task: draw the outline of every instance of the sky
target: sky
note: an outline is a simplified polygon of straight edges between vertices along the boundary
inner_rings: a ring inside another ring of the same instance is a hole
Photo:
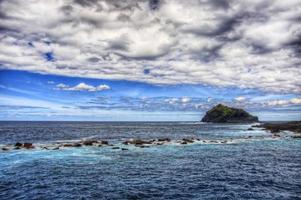
[[[0,120],[78,120],[101,121],[198,121],[208,109],[219,103],[235,107],[244,108],[264,121],[301,120],[301,0],[173,0],[26,0],[0,0]]]

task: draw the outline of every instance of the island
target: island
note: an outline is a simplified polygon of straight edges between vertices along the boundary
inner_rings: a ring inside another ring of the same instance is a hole
[[[224,123],[245,123],[258,122],[258,117],[252,115],[242,109],[229,107],[222,104],[218,104],[208,111],[206,113],[204,117],[203,117],[201,121],[204,122]]]

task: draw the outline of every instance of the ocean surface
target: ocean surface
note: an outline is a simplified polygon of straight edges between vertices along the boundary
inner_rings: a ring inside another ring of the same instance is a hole
[[[77,148],[61,148],[57,150],[45,150],[41,149],[0,151],[0,199],[126,199],[271,199],[301,199],[301,140],[291,138],[289,133],[283,133],[281,137],[274,138],[270,133],[260,129],[248,130],[252,124],[208,124],[193,122],[82,122],[0,122],[0,146],[4,146],[18,142],[31,142],[35,144],[49,144],[91,139],[100,139],[107,140],[116,146],[124,147],[122,141],[134,138],[146,139],[171,138],[173,142],[163,145],[155,145],[148,148],[143,148],[127,145],[128,150],[113,149],[110,145],[105,147],[89,146]],[[201,139],[200,141],[185,145],[177,143],[179,139],[192,137]]]

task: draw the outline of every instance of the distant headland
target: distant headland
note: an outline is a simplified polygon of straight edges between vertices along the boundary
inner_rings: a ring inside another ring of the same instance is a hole
[[[246,110],[235,108],[229,107],[222,104],[218,104],[206,112],[205,116],[203,117],[201,121],[204,122],[224,123],[243,123],[258,122],[258,117],[256,116],[254,116],[245,111]]]

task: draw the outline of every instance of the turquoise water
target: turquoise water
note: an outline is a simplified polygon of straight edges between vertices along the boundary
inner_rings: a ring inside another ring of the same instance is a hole
[[[27,122],[0,122],[0,140],[3,145],[18,142],[32,142],[36,144],[50,144],[59,141],[79,140],[83,138],[95,138],[106,139],[116,146],[125,147],[120,142],[130,138],[152,139],[164,137],[170,137],[172,142],[164,145],[141,148],[133,146],[125,146],[130,150],[124,151],[110,147],[97,147],[65,148],[58,150],[44,150],[37,148],[33,150],[14,150],[0,152],[0,199],[301,199],[301,140],[284,136],[280,138],[272,138],[271,134],[259,129],[249,131],[250,124],[236,125],[227,125],[192,123],[105,123]],[[176,141],[186,137],[197,137],[202,141],[187,145],[176,144]],[[221,140],[229,143],[217,143]]]

